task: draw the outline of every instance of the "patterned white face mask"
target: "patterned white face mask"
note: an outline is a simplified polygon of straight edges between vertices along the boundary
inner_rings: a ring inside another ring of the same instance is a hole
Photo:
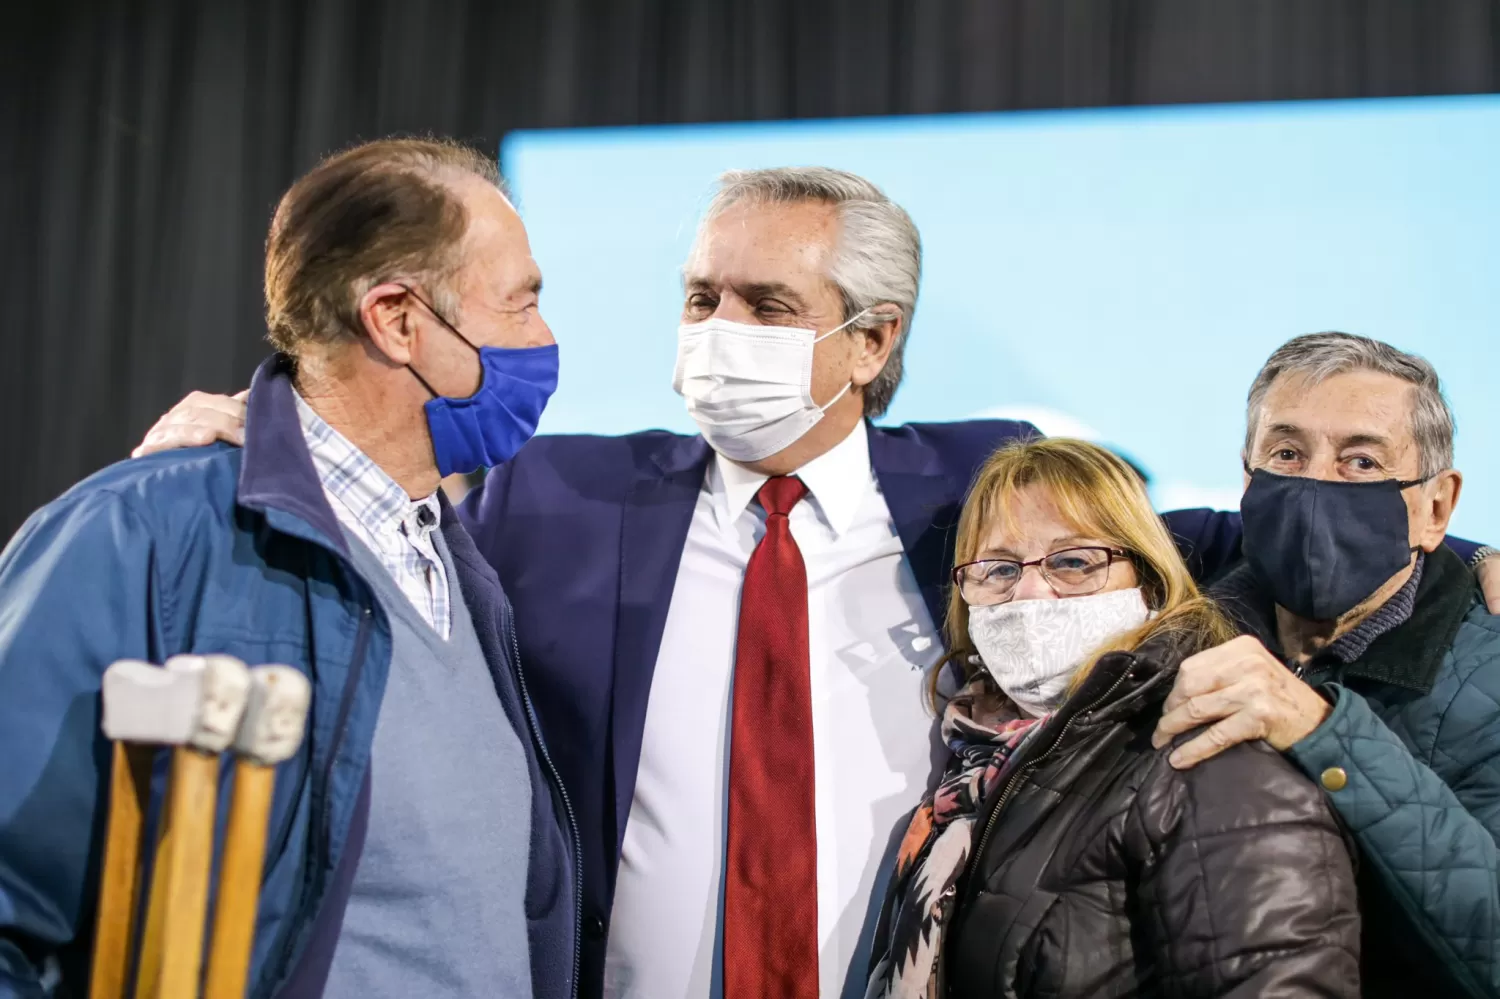
[[[1144,624],[1151,616],[1139,587],[1092,595],[1054,599],[1015,600],[1001,604],[969,608],[969,634],[982,661],[1004,693],[1028,715],[1039,717],[1060,707],[1071,680],[1078,667],[1107,640]]]

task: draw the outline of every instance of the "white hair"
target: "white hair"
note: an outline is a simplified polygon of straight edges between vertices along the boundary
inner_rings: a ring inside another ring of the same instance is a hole
[[[921,267],[920,235],[908,214],[870,181],[849,172],[822,167],[791,167],[770,169],[729,171],[720,176],[718,190],[707,208],[698,233],[731,205],[744,200],[768,203],[824,202],[835,207],[839,224],[837,244],[828,275],[843,297],[843,319],[856,329],[872,329],[890,320],[889,314],[869,311],[880,304],[896,305],[902,322],[885,367],[863,391],[864,414],[875,418],[886,412],[903,375],[903,353],[918,297]]]
[[[1250,453],[1260,421],[1265,397],[1275,380],[1285,374],[1298,374],[1315,384],[1335,375],[1353,371],[1372,371],[1396,377],[1412,385],[1411,430],[1420,453],[1421,475],[1426,478],[1452,467],[1455,426],[1451,410],[1443,395],[1438,375],[1430,362],[1417,355],[1406,353],[1385,343],[1365,337],[1334,331],[1299,336],[1289,341],[1271,355],[1252,384],[1247,401],[1246,455]]]

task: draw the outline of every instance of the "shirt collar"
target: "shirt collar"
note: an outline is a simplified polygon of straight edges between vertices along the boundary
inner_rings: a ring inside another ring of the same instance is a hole
[[[851,527],[863,500],[874,483],[869,454],[868,435],[865,422],[861,419],[848,436],[833,448],[809,462],[793,474],[802,480],[824,521],[837,537]],[[756,494],[770,476],[750,470],[715,453],[711,481],[715,518],[720,529],[726,532],[754,500]]]
[[[441,512],[436,493],[415,501],[376,463],[318,415],[295,388],[293,394],[300,426],[320,481],[328,494],[351,514],[357,522],[376,535],[403,531],[412,538],[424,536],[441,524]]]

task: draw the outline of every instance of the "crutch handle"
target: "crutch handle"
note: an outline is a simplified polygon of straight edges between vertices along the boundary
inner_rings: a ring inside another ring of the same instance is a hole
[[[251,690],[246,711],[233,747],[238,755],[228,825],[221,863],[203,999],[245,999],[264,862],[268,820],[273,797],[275,765],[295,755],[302,741],[311,694],[310,685],[302,674],[288,666],[268,665],[251,669]]]
[[[231,656],[174,656],[160,669],[134,660],[113,664],[104,676],[104,729],[115,740],[174,746],[167,801],[161,819],[136,979],[136,999],[192,999],[197,996],[213,845],[220,753],[229,746],[239,727],[249,695],[250,679],[245,665]]]

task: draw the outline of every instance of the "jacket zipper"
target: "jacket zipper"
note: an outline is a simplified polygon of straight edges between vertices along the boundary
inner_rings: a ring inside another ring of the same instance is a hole
[[[1045,751],[1016,770],[1003,788],[1000,796],[990,814],[978,846],[972,856],[976,864],[990,838],[999,815],[1007,801],[1021,780],[1049,757],[1056,748],[1060,745],[1077,718],[1094,710],[1110,698],[1132,672],[1133,666],[1121,674],[1102,695],[1081,710],[1070,716],[1057,736]]]
[[[332,737],[332,743],[322,780],[325,789],[332,789],[332,772],[343,743],[353,699],[363,669],[373,611],[371,607],[365,606],[361,613],[354,643],[350,669],[341,698]],[[318,867],[322,866],[329,853],[331,838],[332,795],[327,794],[321,818],[318,844],[314,859]],[[293,952],[303,941],[289,936],[283,949],[276,975],[271,980],[278,982],[278,990],[289,969]]]
[[[559,772],[551,759],[541,735],[540,728],[527,687],[511,608],[507,604],[505,620],[508,628],[515,672],[532,736],[562,800],[571,836],[574,862],[575,906],[573,949],[573,969],[570,994],[574,999],[578,997],[581,960],[582,914],[584,900],[581,839],[571,802]]]

